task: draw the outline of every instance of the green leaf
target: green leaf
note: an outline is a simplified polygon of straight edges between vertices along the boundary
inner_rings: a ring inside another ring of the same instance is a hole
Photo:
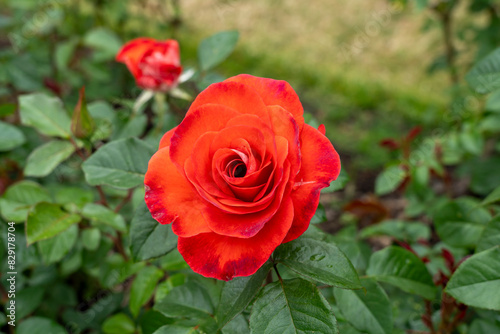
[[[174,321],[174,319],[166,317],[160,313],[150,309],[140,316],[139,323],[143,334],[152,334],[158,329],[163,326],[167,324],[172,324]]]
[[[144,179],[144,175],[147,170],[148,163],[151,156],[155,153],[155,149],[144,142],[136,138],[129,138],[118,140],[110,143],[103,146],[83,163],[82,167],[87,181],[90,185],[96,185],[105,184],[120,188],[131,188],[143,184]]]
[[[167,253],[176,247],[177,243],[177,236],[173,233],[170,225],[162,225],[152,218],[151,214],[144,201],[141,201],[135,212],[131,222],[130,231],[130,246],[132,255],[136,261],[142,261],[161,256]]]
[[[267,262],[254,274],[247,277],[237,277],[230,281],[224,283],[217,312],[217,320],[219,328],[223,327],[245,309],[255,296],[262,286],[263,281],[267,275],[271,267],[271,263]]]
[[[483,200],[482,205],[488,205],[500,201],[500,187],[498,187],[494,190]]]
[[[321,193],[330,193],[343,189],[350,179],[347,173],[346,173],[344,169],[341,169],[340,173],[336,180],[332,181],[330,184],[330,186],[321,190]]]
[[[273,256],[274,260],[287,266],[298,273],[315,280],[323,283],[343,288],[352,289],[358,289],[362,287],[355,269],[347,257],[334,244],[306,237],[302,237],[293,241],[283,244],[276,249]]]
[[[310,282],[297,278],[292,280],[285,280],[269,284],[264,287],[258,295],[251,312],[250,323],[250,328],[253,333],[322,333],[327,334],[338,333],[336,321],[330,306],[318,290],[316,286]]]
[[[16,183],[8,188],[0,200],[0,212],[6,221],[22,222],[26,220],[29,209],[37,203],[44,201],[49,202],[51,199],[47,191],[38,184],[32,181],[25,180]]]
[[[500,245],[490,249],[473,255],[462,263],[451,277],[446,287],[445,291],[462,303],[470,306],[495,310],[500,311]]]
[[[79,94],[79,99],[77,104],[74,110],[71,122],[71,130],[74,135],[78,138],[87,138],[92,135],[95,128],[93,120],[88,111],[87,106],[85,95],[85,87],[82,87]]]
[[[78,225],[71,225],[69,228],[52,238],[46,240],[42,240],[38,242],[38,248],[42,256],[43,260],[47,265],[53,263],[60,261],[73,247],[77,239],[78,235]]]
[[[201,41],[198,50],[198,57],[201,70],[206,71],[214,67],[223,61],[233,52],[239,37],[239,31],[233,30],[231,31],[224,31],[213,35]]]
[[[403,241],[407,241],[413,243],[420,239],[426,239],[430,238],[431,232],[430,227],[422,223],[417,222],[413,222],[392,220],[388,220],[377,224],[373,225],[367,227],[362,230],[360,235],[362,238],[366,238],[379,235],[386,235],[391,236],[398,240]]]
[[[123,218],[120,214],[116,213],[110,209],[98,204],[94,203],[87,203],[83,208],[81,214],[85,217],[92,220],[97,223],[103,223],[112,227],[119,231],[126,232],[127,228],[126,224]]]
[[[161,300],[167,296],[168,294],[174,287],[179,286],[185,284],[186,278],[185,274],[181,273],[175,273],[177,274],[170,275],[167,280],[164,281],[158,284],[155,294],[155,302]]]
[[[15,304],[17,312],[16,313],[16,319],[23,319],[31,313],[36,310],[41,303],[45,292],[44,288],[40,286],[32,286],[30,287],[26,287],[20,290],[16,293]]]
[[[69,138],[71,134],[70,131],[70,125],[71,121],[64,108],[61,101],[58,98],[49,96],[43,93],[35,93],[27,95],[23,95],[19,97],[20,115],[22,124],[33,127],[43,134],[49,136],[56,136],[64,138]]]
[[[250,334],[250,330],[248,321],[246,319],[243,315],[244,314],[240,314],[228,323],[226,324],[222,330],[222,334]]]
[[[26,140],[24,135],[17,127],[7,123],[0,121],[0,152],[9,151],[23,144]]]
[[[119,130],[112,138],[114,140],[123,139],[121,138],[138,137],[143,133],[146,128],[148,120],[146,114],[141,114],[131,119],[125,124]]]
[[[89,47],[93,48],[99,52],[98,57],[97,55],[98,60],[103,60],[112,59],[120,49],[122,45],[122,43],[118,36],[112,31],[106,28],[100,27],[91,30],[87,32],[83,39],[83,44]]]
[[[483,94],[489,93],[494,91],[500,88],[500,48],[497,48],[496,50],[490,53],[490,54],[474,65],[472,69],[466,74],[465,78],[470,86],[477,92]]]
[[[63,327],[62,327],[54,321],[50,319],[36,316],[29,318],[22,322],[18,325],[17,334],[66,334],[66,332]]]
[[[187,327],[176,325],[166,325],[161,327],[152,334],[191,334],[195,333],[192,327]]]
[[[431,300],[435,297],[436,291],[432,278],[425,265],[415,254],[403,248],[399,247],[391,246],[376,252],[371,257],[367,271],[367,275],[371,276],[378,281],[389,283],[407,292],[419,295],[427,299]]]
[[[82,218],[78,215],[69,213],[62,211],[59,205],[43,202],[39,203],[29,212],[27,222],[26,232],[28,245],[37,241],[44,240],[53,237],[62,232],[74,224],[78,223]]]
[[[325,210],[324,206],[320,203],[319,203],[315,213],[310,222],[312,224],[319,224],[327,221],[327,219]]]
[[[146,266],[139,271],[137,275],[132,284],[130,295],[130,300],[129,305],[133,316],[136,317],[139,313],[140,309],[152,296],[155,288],[158,282],[163,276],[163,271],[153,266]]]
[[[500,90],[497,90],[488,96],[485,106],[485,110],[497,113],[500,112]]]
[[[122,313],[118,313],[109,318],[103,323],[102,327],[102,331],[106,334],[131,334],[135,333],[135,324],[126,314]]]
[[[371,334],[388,334],[392,333],[393,325],[392,313],[390,300],[385,292],[378,283],[370,279],[362,279],[361,283],[366,290],[354,290],[334,289],[335,300],[342,313],[349,322],[359,331]]]
[[[375,193],[378,195],[384,195],[396,190],[405,178],[406,174],[399,166],[392,166],[385,169],[382,173],[377,176],[375,184]]]
[[[53,140],[48,142],[32,151],[30,155],[28,156],[24,172],[26,176],[43,177],[51,173],[58,165],[69,157],[75,150],[74,146],[69,142],[57,140]]]
[[[92,251],[96,250],[99,246],[101,238],[101,233],[99,229],[97,228],[87,228],[89,229],[84,229],[82,232],[82,243],[84,247],[88,250]]]
[[[169,317],[203,318],[214,313],[214,309],[207,291],[202,286],[195,282],[192,281],[180,286],[173,288],[169,294],[162,300],[155,304],[154,309]]]
[[[476,252],[480,252],[500,244],[500,216],[497,216],[490,221],[486,226],[477,244]]]
[[[484,319],[476,319],[472,321],[472,322],[469,329],[469,333],[474,334],[500,334],[500,325],[497,321],[496,325],[495,322]]]
[[[443,242],[455,247],[475,247],[486,225],[492,219],[487,210],[479,206],[474,202],[465,198],[450,202],[439,208],[434,216],[434,220],[436,231]]]

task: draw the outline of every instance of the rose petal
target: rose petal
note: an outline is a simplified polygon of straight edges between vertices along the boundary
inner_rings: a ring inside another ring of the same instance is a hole
[[[295,217],[293,224],[284,242],[292,241],[302,235],[308,227],[311,219],[316,211],[319,199],[321,189],[328,186],[330,182],[336,179],[340,172],[340,158],[329,140],[317,130],[305,123],[301,136],[301,142],[302,162],[301,169],[295,180],[295,184],[291,194],[294,205]]]
[[[265,200],[266,205],[261,207],[256,207],[259,210],[249,211],[255,207],[247,207],[242,205],[251,204],[240,201],[235,201],[231,207],[235,213],[234,214],[215,209],[207,210],[204,214],[207,222],[211,230],[218,234],[232,237],[249,238],[257,234],[269,221],[276,213],[285,200],[288,198],[291,190],[291,184],[283,181],[278,187],[274,188],[272,192]],[[288,180],[290,170],[290,166],[286,162],[283,179]],[[225,203],[230,200],[224,200]],[[222,198],[220,201],[223,202]]]
[[[267,260],[275,249],[282,241],[290,227],[293,219],[293,206],[290,198],[283,201],[280,209],[258,234],[251,238],[243,239],[224,236],[213,233],[206,233],[187,238],[180,237],[178,241],[178,249],[190,267],[196,272],[207,277],[212,277],[227,281],[238,276],[248,276],[254,274]]]
[[[228,79],[226,81],[238,82],[250,86],[257,91],[257,92],[267,106],[274,105],[279,105],[292,114],[299,127],[300,132],[302,129],[304,124],[303,113],[303,107],[296,93],[290,85],[286,81],[257,77],[246,74],[242,74]]]
[[[172,229],[177,235],[186,237],[211,231],[208,226],[202,214],[206,209],[206,203],[198,195],[196,191],[183,175],[178,174],[177,169],[171,161],[169,155],[169,147],[165,147],[154,154],[149,163],[147,172],[145,176],[145,201],[154,219],[163,224],[168,224],[173,222]]]
[[[208,103],[222,105],[236,110],[242,114],[252,114],[257,116],[267,122],[268,117],[266,108],[264,102],[254,89],[242,84],[234,82],[224,81],[225,82],[216,83],[211,85],[199,94],[193,102],[188,112],[188,115],[192,110]]]
[[[183,173],[184,164],[186,160],[191,154],[193,147],[200,136],[207,132],[214,131],[218,131],[224,128],[227,122],[232,118],[240,114],[235,110],[221,105],[210,104],[206,104],[191,111],[177,127],[171,139],[171,147],[170,156],[173,162],[177,167],[179,171]]]
[[[137,77],[140,71],[138,64],[140,60],[144,55],[156,42],[156,40],[149,38],[139,38],[132,40],[123,46],[121,50],[117,54],[115,59],[119,62],[125,63],[127,67],[134,77]]]
[[[177,127],[175,127],[164,134],[161,139],[159,145],[159,150],[168,146],[170,146],[171,139]]]

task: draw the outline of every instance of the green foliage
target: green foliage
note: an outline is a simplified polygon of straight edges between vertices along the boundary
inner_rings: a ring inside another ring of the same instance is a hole
[[[270,333],[274,332],[289,333],[295,333],[314,332],[327,334],[338,333],[337,323],[329,305],[314,284],[299,278],[291,280],[282,280],[266,285],[259,294],[252,309],[250,320],[250,327],[253,333]]]
[[[496,310],[500,312],[500,291],[498,287],[500,283],[500,246],[497,246],[476,254],[466,260],[451,277],[445,291],[461,302],[471,306]]]
[[[367,274],[371,277],[378,281],[391,284],[407,292],[416,294],[428,299],[434,299],[436,291],[432,278],[424,264],[417,256],[409,251],[399,247],[389,247],[376,252],[371,256],[369,265],[367,269]]]
[[[87,182],[91,185],[108,185],[120,188],[131,188],[143,184],[144,176],[147,169],[147,163],[155,151],[150,145],[136,138],[130,138],[114,141],[103,146],[89,158],[86,160],[82,166]]]
[[[201,71],[206,71],[211,69],[223,61],[233,52],[239,37],[238,31],[234,30],[228,31],[220,32],[205,39],[200,43],[198,50],[198,57]]]

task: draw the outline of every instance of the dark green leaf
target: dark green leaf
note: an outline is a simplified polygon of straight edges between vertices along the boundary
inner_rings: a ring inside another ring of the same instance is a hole
[[[455,247],[475,247],[486,225],[492,219],[487,210],[479,206],[474,202],[467,199],[459,199],[440,207],[434,217],[436,231],[440,238],[446,243]]]
[[[155,153],[155,149],[137,138],[128,138],[109,143],[102,147],[83,163],[82,167],[87,181],[91,185],[96,185],[105,184],[121,188],[131,188],[139,185],[143,183],[144,177],[150,157]]]
[[[320,333],[329,334],[338,333],[336,320],[328,303],[320,293],[315,285],[305,280],[297,278],[292,280],[285,280],[281,282],[276,282],[266,285],[258,295],[251,312],[250,323],[250,327],[253,333],[281,333],[285,334],[300,333]]]
[[[69,157],[75,150],[74,146],[69,142],[57,140],[53,140],[37,148],[28,156],[24,172],[26,176],[43,177],[51,173],[58,165]]]
[[[9,115],[14,114],[17,108],[16,104],[12,103],[5,103],[0,105],[0,117],[8,116]]]
[[[0,121],[0,152],[5,151],[9,151],[23,144],[26,139],[23,133],[16,127],[10,124]]]
[[[335,297],[336,302],[342,313],[353,326],[360,331],[372,334],[388,334],[392,333],[393,323],[391,305],[388,296],[378,283],[370,279],[362,279],[361,283],[366,290],[354,290],[334,289]]]
[[[167,324],[172,324],[174,321],[174,319],[166,317],[160,313],[153,310],[148,310],[141,316],[139,321],[141,328],[143,334],[152,334],[158,329],[163,326]]]
[[[162,300],[155,304],[155,309],[168,317],[176,317],[203,318],[214,313],[214,309],[207,291],[199,284],[195,282],[189,282],[181,286],[176,287]]]
[[[21,122],[25,125],[32,126],[42,133],[48,136],[56,136],[64,138],[70,138],[70,119],[65,110],[60,100],[57,98],[49,96],[43,93],[35,93],[28,95],[22,95],[19,99]]]
[[[73,247],[77,239],[78,235],[78,225],[72,225],[64,231],[52,238],[44,240],[38,241],[38,248],[42,256],[43,261],[47,264],[49,264],[60,261]]]
[[[334,244],[310,238],[303,237],[284,244],[278,247],[275,251],[273,257],[276,261],[285,264],[293,270],[303,275],[323,283],[339,287],[351,289],[357,289],[361,288],[358,276],[356,271],[347,257]]]
[[[229,56],[233,51],[238,40],[239,34],[235,29],[231,31],[223,31],[209,37],[201,41],[198,50],[198,57],[201,70],[206,71],[214,67],[219,64]]]
[[[130,300],[129,305],[133,316],[136,318],[141,308],[152,296],[155,288],[158,282],[163,276],[163,271],[153,266],[146,266],[139,271],[132,285],[130,293]]]
[[[465,78],[470,86],[478,93],[485,94],[496,90],[500,88],[500,48],[498,48],[476,64],[473,67],[467,74]]]
[[[497,216],[490,221],[486,226],[477,244],[476,251],[477,253],[495,246],[500,245],[500,216]]]
[[[74,224],[79,222],[82,218],[78,215],[69,213],[62,211],[59,205],[42,202],[36,205],[28,215],[26,231],[28,245],[35,242],[53,237],[62,232]]]
[[[378,281],[389,283],[407,292],[416,294],[431,300],[435,297],[436,290],[432,278],[425,265],[415,254],[403,248],[392,246],[379,251],[375,252],[370,259],[369,265],[367,271],[367,275],[371,276]]]
[[[226,324],[222,330],[222,334],[250,334],[250,331],[249,324],[246,318],[241,314],[237,316],[232,320]]]
[[[92,220],[98,223],[103,223],[108,225],[120,231],[125,232],[127,229],[125,222],[122,216],[107,208],[101,205],[93,203],[88,203],[83,207],[82,214],[83,216]]]
[[[500,187],[498,187],[493,191],[483,200],[482,205],[488,205],[500,201]]]
[[[29,209],[35,204],[44,201],[51,201],[51,199],[48,192],[37,183],[25,180],[16,183],[8,188],[0,200],[0,212],[4,218],[8,221],[22,222],[26,220]]]
[[[271,267],[271,263],[267,262],[254,274],[247,277],[237,277],[230,281],[224,283],[219,304],[217,311],[217,320],[219,328],[223,327],[245,309],[260,289],[264,280],[268,273]]]
[[[88,111],[85,96],[85,89],[83,86],[80,91],[79,99],[77,104],[74,110],[71,122],[71,130],[74,135],[78,138],[87,138],[94,132],[95,126],[93,120]]]
[[[450,279],[446,287],[446,292],[458,300],[466,305],[500,311],[500,245],[476,254],[469,258],[460,265]]]
[[[163,255],[175,248],[177,243],[177,236],[173,233],[170,225],[162,225],[153,219],[143,199],[135,211],[135,212],[131,222],[130,231],[130,246],[133,257],[137,261],[141,261],[146,260]]]
[[[66,334],[66,332],[63,327],[62,327],[54,321],[50,319],[40,317],[32,317],[22,322],[18,325],[17,334]]]
[[[22,319],[24,318],[37,309],[41,302],[45,291],[43,287],[39,286],[33,286],[31,287],[23,288],[17,293],[15,298],[16,314],[16,319]]]
[[[126,314],[122,313],[118,313],[109,318],[103,323],[102,327],[102,331],[106,334],[131,334],[135,333],[135,324]]]

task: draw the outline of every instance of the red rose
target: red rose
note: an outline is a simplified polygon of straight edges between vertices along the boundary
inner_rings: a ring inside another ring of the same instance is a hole
[[[321,189],[337,178],[340,171],[339,157],[329,140],[324,135],[324,126],[318,130],[304,123],[302,106],[295,92],[287,82],[244,75],[239,75],[223,82],[211,85],[196,98],[180,125],[166,133],[162,139],[157,153],[151,158],[145,180],[146,202],[154,218],[162,224],[172,223],[172,229],[178,236],[178,249],[191,268],[199,274],[228,281],[235,276],[246,276],[254,274],[280,244],[298,238],[308,227],[317,207]]]
[[[116,56],[116,60],[125,64],[134,77],[138,86],[144,89],[159,91],[167,91],[176,86],[182,70],[180,63],[180,55],[178,42],[174,40],[159,41],[149,38],[137,38],[125,44]]]

